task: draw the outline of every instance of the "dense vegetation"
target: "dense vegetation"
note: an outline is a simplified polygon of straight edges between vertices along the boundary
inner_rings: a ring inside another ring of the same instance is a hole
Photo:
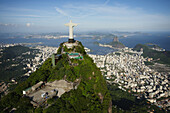
[[[112,99],[112,105],[113,103],[112,109],[114,113],[134,113],[132,112],[139,113],[144,113],[148,111],[152,112],[153,110],[158,112],[161,113],[164,111],[159,110],[159,108],[153,105],[149,104],[148,103],[144,98],[138,99],[130,93],[126,91],[124,91],[120,89],[119,89],[117,84],[111,84],[113,85],[108,84],[108,88],[110,92]]]
[[[107,44],[113,46],[111,47],[120,48],[124,48],[126,46],[120,42],[118,42],[112,41],[111,43],[107,43]],[[98,45],[101,43],[97,42],[92,43]]]
[[[23,97],[15,92],[12,92],[8,94],[1,99],[0,104],[0,112],[3,113],[7,113],[11,112],[13,108],[17,108],[17,111],[14,112],[19,113],[24,113],[33,112],[33,108],[31,102],[30,104],[30,99],[27,97]]]
[[[57,63],[55,67],[52,67],[51,58],[47,59],[44,63],[36,72],[32,73],[28,79],[17,86],[17,87],[12,94],[10,93],[2,99],[4,100],[0,102],[1,111],[5,112],[10,110],[15,107],[18,110],[15,112],[19,112],[20,105],[20,101],[18,101],[16,105],[12,104],[8,105],[7,103],[12,103],[16,100],[10,100],[11,96],[9,95],[14,95],[14,99],[16,95],[18,100],[25,98],[26,97],[22,97],[22,91],[27,88],[39,82],[40,81],[52,81],[62,79],[65,77],[68,81],[75,81],[76,79],[80,79],[81,81],[77,89],[64,94],[59,98],[58,99],[54,98],[49,100],[48,102],[51,102],[51,106],[46,109],[36,108],[38,109],[33,109],[33,107],[23,105],[22,111],[32,111],[37,112],[41,111],[49,113],[54,112],[99,112],[106,113],[108,110],[111,99],[109,91],[107,89],[106,83],[103,77],[102,76],[100,71],[93,62],[91,58],[85,53],[83,46],[80,45],[79,47],[75,47],[76,49],[75,51],[79,52],[84,55],[83,60],[69,59],[67,55],[63,53],[62,57]],[[70,60],[72,64],[73,63],[79,64],[76,66],[72,66],[68,60]],[[25,102],[29,103],[29,100]]]
[[[8,81],[12,78],[14,77],[15,78],[20,76],[24,74],[27,70],[23,70],[24,66],[25,67],[23,63],[23,60],[27,58],[31,59],[35,56],[32,53],[34,50],[24,46],[18,45],[19,46],[7,47],[9,48],[4,48],[2,52],[4,53],[0,53],[1,59],[0,57],[0,62],[3,62],[0,65],[0,80],[7,81]],[[27,53],[25,52],[30,52],[31,54],[24,55],[21,53]],[[11,65],[13,64],[14,66]]]
[[[140,51],[141,48],[143,48],[143,54],[141,54],[145,57],[153,58],[155,61],[161,63],[170,65],[170,51],[160,51],[152,50],[149,46],[141,44],[139,44],[135,46],[134,49],[135,50]]]
[[[67,75],[67,80],[68,79],[72,81],[73,81],[77,78],[81,78],[81,82],[77,90],[73,90],[61,96],[58,100],[54,102],[54,104],[44,111],[47,112],[51,112],[55,109],[56,111],[65,112],[89,112],[107,112],[109,105],[110,99],[110,95],[107,89],[105,81],[102,76],[100,71],[92,61],[93,60],[89,57],[85,55],[84,58],[84,60],[80,61],[76,60],[72,61],[75,62],[79,63],[79,65],[74,67],[69,68],[64,71],[61,72],[63,72],[62,77],[64,73]],[[54,76],[52,77],[56,77],[52,79],[54,80],[59,77],[58,76]],[[100,93],[103,98],[101,100]],[[69,74],[67,74],[67,71],[71,73]],[[70,74],[73,73],[74,75]],[[63,66],[64,67],[67,65]]]

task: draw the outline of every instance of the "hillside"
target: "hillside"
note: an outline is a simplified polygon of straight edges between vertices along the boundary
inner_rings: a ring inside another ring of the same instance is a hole
[[[46,113],[50,112],[98,112],[107,113],[109,108],[109,106],[111,103],[111,99],[109,91],[108,91],[106,83],[100,71],[93,62],[91,58],[85,53],[84,48],[80,42],[78,47],[74,47],[74,51],[78,52],[83,55],[83,60],[73,59],[69,59],[67,54],[62,54],[62,58],[58,61],[55,67],[52,66],[51,58],[47,59],[44,63],[36,72],[32,73],[30,77],[25,81],[17,86],[17,87],[14,91],[3,98],[0,104],[1,108],[0,110],[4,112],[9,112],[12,108],[16,108],[18,109],[14,112],[38,112],[38,111],[42,112],[42,111]],[[76,90],[71,90],[71,91],[63,94],[60,98],[56,99],[56,97],[51,98],[46,102],[50,105],[46,108],[44,108],[43,104],[42,106],[35,109],[33,107],[29,102],[30,100],[26,97],[22,97],[22,91],[27,88],[34,85],[40,81],[44,81],[48,82],[56,80],[60,80],[61,79],[66,79],[66,81],[71,81],[73,82],[77,79],[82,80]],[[66,47],[63,47],[61,43],[57,53],[61,53],[61,50],[64,48],[65,51],[72,51]],[[77,64],[75,65],[70,65],[72,64]],[[21,104],[24,103],[25,101],[25,104]],[[20,101],[15,101],[18,100]]]
[[[137,44],[134,48],[134,50],[139,51],[140,51],[141,48],[143,48],[143,54],[141,54],[145,57],[153,58],[156,62],[170,65],[170,51],[158,51],[151,49],[152,48],[146,45],[141,44]]]
[[[114,41],[108,44],[111,45],[116,48],[124,48],[125,47],[124,44],[123,44],[120,42],[114,42]]]
[[[165,111],[152,104],[151,104],[143,97],[139,99],[135,97],[136,93],[131,92],[131,94],[129,91],[125,91],[121,90],[118,86],[118,84],[113,83],[112,85],[108,84],[108,89],[110,92],[110,94],[112,98],[112,112],[115,113],[145,113],[155,111],[159,113],[164,113]],[[142,97],[142,94],[141,95]]]
[[[32,49],[31,49],[28,47],[23,46],[19,45],[11,47],[3,48],[0,54],[1,58],[0,56],[0,74],[1,72],[0,76],[0,80],[7,82],[11,80],[11,78],[15,78],[19,77],[28,71],[29,70],[23,70],[24,67],[26,67],[26,64],[29,63],[26,59],[31,59],[35,57],[36,50]],[[28,54],[29,53],[31,54]]]
[[[111,47],[120,48],[124,48],[125,47],[123,43],[122,45],[121,41],[120,43],[118,37],[116,35],[111,43],[108,44],[111,45],[113,46]]]

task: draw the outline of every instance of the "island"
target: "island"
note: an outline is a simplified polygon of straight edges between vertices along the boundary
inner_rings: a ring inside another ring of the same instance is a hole
[[[109,43],[107,44],[113,46],[111,47],[120,48],[124,48],[125,47],[123,43],[122,45],[121,41],[120,43],[117,36],[116,35],[111,43]]]

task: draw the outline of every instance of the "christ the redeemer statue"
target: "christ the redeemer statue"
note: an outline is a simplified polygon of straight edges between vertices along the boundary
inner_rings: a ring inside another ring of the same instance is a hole
[[[73,27],[79,25],[75,23],[72,23],[71,19],[70,22],[70,23],[65,24],[65,26],[69,26],[69,38],[68,42],[70,43],[74,43],[73,31]]]

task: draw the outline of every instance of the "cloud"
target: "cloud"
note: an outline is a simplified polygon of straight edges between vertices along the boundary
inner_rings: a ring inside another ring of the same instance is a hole
[[[75,5],[71,4],[66,4],[62,6],[59,7],[61,8],[55,7],[57,12],[64,16],[65,16],[77,19],[80,18],[86,18],[94,16],[100,17],[104,16],[102,17],[109,15],[107,16],[112,15],[118,16],[120,15],[135,14],[139,14],[137,13],[136,13],[136,9],[131,9],[127,6],[123,6],[122,4],[122,6],[119,4],[113,6],[109,6],[108,4],[110,1],[111,0],[107,0],[103,3],[105,4],[80,4],[82,5],[78,4]],[[138,12],[140,10],[138,9],[137,9]],[[115,15],[116,13],[118,15]]]
[[[106,0],[104,4],[105,5],[107,5],[108,4],[110,0]]]
[[[18,7],[8,7],[2,6],[5,10],[9,11],[22,12],[41,12],[43,10],[31,9],[33,8],[29,9]]]
[[[5,17],[20,17],[33,18],[49,18],[51,16],[46,16],[34,15],[2,15]]]
[[[104,4],[85,4],[81,5],[76,4],[76,6],[71,4],[66,4],[62,6],[59,7],[61,7],[60,11],[63,13],[67,12],[67,16],[69,14],[71,18],[75,19],[79,19],[80,22],[83,19],[88,19],[89,23],[90,23],[94,26],[99,27],[99,24],[97,23],[100,23],[102,27],[118,28],[126,28],[126,29],[130,28],[137,29],[137,28],[144,29],[152,29],[156,28],[155,25],[158,28],[162,26],[162,27],[166,27],[165,25],[166,22],[168,27],[169,23],[170,25],[170,16],[165,15],[156,13],[150,13],[146,11],[146,10],[139,7],[130,7],[126,5],[116,4],[112,5],[112,6],[107,3],[111,0],[106,0]]]
[[[62,15],[65,16],[69,17],[69,16],[66,12],[61,9],[57,7],[55,7],[56,11]]]
[[[34,15],[14,15],[16,16],[27,17],[36,18],[47,17],[47,16]]]
[[[64,12],[68,12],[71,16],[72,17],[87,15],[92,16],[92,15],[96,16],[100,16],[100,17],[108,15],[110,15],[114,16],[116,13],[116,16],[123,15],[128,15],[132,14],[131,15],[140,13],[143,11],[139,8],[136,8],[132,9],[127,6],[119,6],[121,5],[117,6],[118,5],[112,6],[106,5],[100,4],[102,5],[89,4],[79,5],[77,6],[71,5],[70,4],[68,5],[63,6]],[[107,0],[105,3],[109,2],[109,0]]]
[[[0,26],[18,26],[16,24],[4,23],[0,23]]]

